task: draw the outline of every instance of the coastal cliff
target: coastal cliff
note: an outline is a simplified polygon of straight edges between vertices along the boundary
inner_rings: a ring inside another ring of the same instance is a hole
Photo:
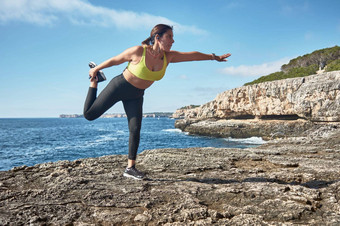
[[[334,71],[298,78],[293,78],[268,82],[245,86],[226,91],[217,95],[214,100],[199,107],[184,110],[182,109],[175,112],[174,117],[182,117],[183,119],[176,121],[175,126],[180,129],[192,134],[209,135],[221,137],[242,137],[259,136],[267,138],[290,136],[296,136],[319,123],[340,122],[340,71]]]
[[[316,129],[305,131],[298,137],[273,140],[256,148],[240,149],[216,148],[192,148],[147,150],[138,156],[138,168],[146,173],[149,179],[141,181],[124,178],[122,173],[126,163],[126,156],[119,155],[42,164],[30,167],[24,166],[7,171],[0,172],[0,225],[210,225],[340,225],[340,166],[338,162],[340,157],[340,123],[332,123],[327,125],[321,125]]]

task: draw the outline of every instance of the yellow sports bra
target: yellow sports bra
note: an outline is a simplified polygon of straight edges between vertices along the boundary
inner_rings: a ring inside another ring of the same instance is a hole
[[[164,62],[163,67],[161,70],[157,71],[152,71],[148,69],[145,62],[146,49],[145,45],[144,47],[143,54],[141,59],[139,63],[137,64],[131,64],[131,62],[128,63],[127,69],[134,75],[139,78],[144,80],[155,81],[162,79],[165,73],[167,65],[167,62],[165,52],[164,55],[163,60]]]

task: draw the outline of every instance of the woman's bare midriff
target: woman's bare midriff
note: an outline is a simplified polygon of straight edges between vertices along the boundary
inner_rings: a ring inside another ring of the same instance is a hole
[[[123,73],[124,78],[132,85],[137,88],[142,89],[146,89],[151,86],[154,82],[155,81],[150,81],[141,79],[132,74],[131,72],[126,69],[125,69]]]

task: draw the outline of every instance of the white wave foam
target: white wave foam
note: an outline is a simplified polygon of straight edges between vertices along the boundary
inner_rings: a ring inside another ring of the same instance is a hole
[[[118,138],[116,137],[111,136],[113,135],[102,135],[97,139],[93,141],[96,143],[101,143],[109,141],[118,140]]]
[[[173,133],[182,133],[187,135],[188,134],[190,133],[186,132],[182,132],[182,130],[176,128],[174,129],[165,129],[161,131],[163,131]]]
[[[258,144],[258,145],[266,143],[266,141],[265,141],[260,137],[251,137],[249,138],[225,138],[226,141],[242,143],[243,144]]]

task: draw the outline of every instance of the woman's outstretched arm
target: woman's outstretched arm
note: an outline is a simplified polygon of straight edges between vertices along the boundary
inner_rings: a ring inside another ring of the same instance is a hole
[[[230,55],[231,57],[231,54],[230,53],[219,56],[218,56],[214,54],[206,54],[199,52],[196,51],[192,52],[185,52],[171,51],[167,53],[168,61],[172,63],[189,61],[193,61],[210,60],[215,60],[221,62],[225,62]]]

